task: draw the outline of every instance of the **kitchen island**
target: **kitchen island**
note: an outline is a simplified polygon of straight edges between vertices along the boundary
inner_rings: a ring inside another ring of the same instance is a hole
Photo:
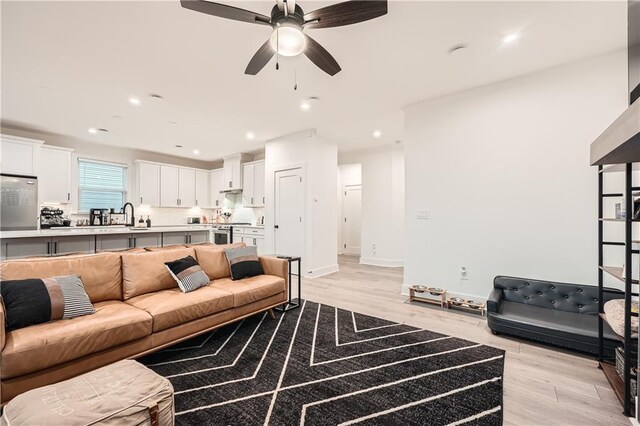
[[[196,244],[210,241],[210,232],[216,225],[193,225],[159,226],[148,228],[136,228],[119,225],[111,226],[61,227],[43,230],[11,231],[0,232],[0,256],[1,260],[23,258],[37,256],[51,256],[75,253],[93,253],[102,251],[117,250],[139,247],[160,247],[178,244]]]

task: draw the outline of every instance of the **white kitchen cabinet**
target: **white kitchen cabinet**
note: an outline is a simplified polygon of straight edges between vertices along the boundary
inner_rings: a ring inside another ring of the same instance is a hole
[[[221,208],[224,206],[224,202],[225,196],[220,192],[223,187],[223,169],[217,169],[209,171],[210,181],[210,206],[213,208]]]
[[[158,233],[147,233],[147,231],[142,231],[131,234],[132,242],[132,247],[138,247],[142,248],[147,247],[160,247],[162,243],[162,234]]]
[[[257,248],[258,255],[262,255],[265,254],[265,244],[264,229],[256,227],[241,227],[239,228],[234,228],[234,242],[244,242],[248,246],[256,246]]]
[[[178,181],[179,195],[179,206],[184,207],[192,207],[196,205],[196,174],[194,169],[179,168],[179,177]]]
[[[254,205],[265,206],[265,162],[261,161],[254,164],[254,181],[253,185],[254,193]]]
[[[72,149],[54,147],[43,145],[40,152],[41,158],[41,163],[40,170],[38,174],[38,194],[40,203],[51,203],[66,204],[71,202],[72,162]]]
[[[209,172],[202,170],[195,170],[195,206],[206,208],[211,207],[209,193]]]
[[[243,170],[243,206],[250,207],[264,206],[265,202],[265,165],[263,161],[258,162],[248,163],[242,166]]]
[[[179,207],[179,171],[178,167],[165,165],[160,165],[160,206],[165,207]]]
[[[138,162],[137,167],[137,201],[141,204],[156,207],[161,205],[160,180],[161,166],[158,164],[142,162]]]
[[[39,176],[39,171],[41,148],[43,141],[39,141],[25,138],[6,135],[0,135],[0,170],[6,174],[13,174],[27,176]]]
[[[109,235],[105,234],[106,235],[96,235],[96,252],[119,250],[124,250],[132,247],[132,242],[130,234],[113,234]]]
[[[208,242],[210,241],[210,232],[207,230],[203,231],[189,231],[188,242],[190,244],[198,244]]]

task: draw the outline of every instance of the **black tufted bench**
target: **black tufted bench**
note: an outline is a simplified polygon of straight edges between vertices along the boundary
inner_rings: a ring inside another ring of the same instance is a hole
[[[487,302],[487,318],[489,327],[494,334],[507,334],[598,355],[598,287],[592,286],[560,283],[501,276],[494,278],[494,288]],[[614,348],[622,343],[605,322],[604,332],[605,342],[605,357],[614,357]],[[604,294],[604,301],[625,297],[622,291],[606,288]]]

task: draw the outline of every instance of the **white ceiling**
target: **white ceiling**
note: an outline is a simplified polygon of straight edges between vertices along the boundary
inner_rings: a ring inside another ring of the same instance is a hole
[[[331,78],[302,57],[282,61],[278,72],[273,61],[255,77],[242,73],[253,54],[270,35],[268,27],[221,19],[180,8],[178,0],[153,2],[2,2],[2,123],[28,127],[115,146],[125,146],[190,157],[193,149],[201,150],[200,159],[213,160],[232,153],[259,149],[267,139],[313,127],[323,136],[337,141],[341,150],[366,147],[402,139],[403,125],[402,107],[418,101],[482,85],[626,47],[626,1],[580,2],[390,2],[388,16],[342,28],[311,30],[307,32],[332,53],[344,70]],[[233,4],[268,15],[273,2],[243,2]],[[299,101],[315,95],[321,99],[308,113],[299,110]],[[500,45],[501,37],[514,31],[523,34],[519,42],[506,47]],[[298,2],[307,12],[332,2],[302,2]],[[449,56],[448,49],[459,42],[470,45],[466,50]],[[109,128],[109,134],[88,135],[87,127]],[[135,108],[126,101],[131,96],[139,96],[144,104]],[[151,92],[163,95],[164,102],[149,99]],[[372,138],[373,129],[380,129],[384,136],[378,140]],[[257,134],[253,142],[244,137],[248,130]],[[298,91],[292,90],[297,67]]]

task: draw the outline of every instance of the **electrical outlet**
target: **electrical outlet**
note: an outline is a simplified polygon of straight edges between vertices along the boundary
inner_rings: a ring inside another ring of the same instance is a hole
[[[429,219],[429,210],[425,209],[420,209],[416,210],[416,219],[421,220],[425,220]]]
[[[461,266],[460,271],[460,279],[463,280],[468,280],[468,270],[466,266]]]

